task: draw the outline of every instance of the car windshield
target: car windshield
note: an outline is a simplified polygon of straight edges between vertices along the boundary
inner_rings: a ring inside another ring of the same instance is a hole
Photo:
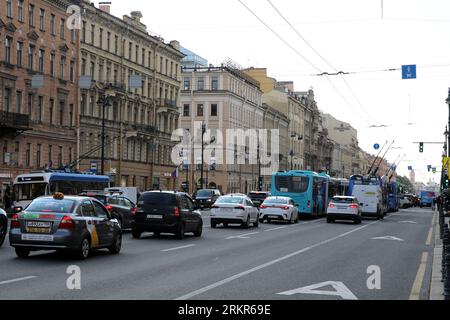
[[[161,206],[168,205],[175,205],[176,203],[176,195],[174,194],[164,193],[160,193],[154,192],[156,193],[146,193],[142,195],[139,199],[139,204],[141,205],[145,204],[146,205],[157,205]]]
[[[250,193],[249,196],[252,199],[257,199],[266,198],[267,196],[267,194],[265,193]]]
[[[287,199],[279,198],[269,198],[264,201],[264,204],[287,204],[288,202],[288,200]]]
[[[216,204],[242,204],[243,200],[243,198],[239,197],[220,197],[216,202]]]
[[[213,195],[213,191],[211,190],[199,190],[197,193],[197,197],[208,197]]]
[[[332,200],[332,202],[337,203],[353,203],[354,201],[354,199],[352,198],[344,198],[334,197]]]
[[[61,200],[49,199],[35,199],[26,209],[26,211],[33,212],[57,213],[72,213],[77,203],[73,200],[65,199]]]

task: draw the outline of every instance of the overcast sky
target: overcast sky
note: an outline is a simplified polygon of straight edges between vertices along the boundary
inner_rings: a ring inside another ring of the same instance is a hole
[[[425,145],[425,152],[420,155],[418,146],[412,142],[443,142],[445,127],[448,120],[448,108],[445,102],[450,84],[450,0],[271,0],[272,4],[276,7],[314,49],[314,52],[279,15],[267,0],[241,0],[285,40],[297,53],[269,30],[237,0],[168,0],[160,1],[126,0],[113,0],[112,13],[120,17],[134,10],[143,11],[143,21],[150,31],[163,37],[165,41],[178,40],[182,45],[209,60],[213,64],[218,64],[230,57],[244,67],[266,67],[270,76],[280,81],[294,80],[296,90],[303,91],[313,87],[320,109],[351,125],[358,130],[359,145],[368,152],[377,153],[373,148],[374,143],[384,144],[386,140],[396,140],[395,149],[388,153],[388,160],[392,162],[400,155],[407,155],[398,170],[401,175],[408,175],[407,166],[411,165],[415,169],[417,179],[426,182],[434,176],[427,172],[427,164],[439,167],[441,163],[442,145]],[[413,64],[417,65],[417,80],[401,80],[401,71],[375,72]],[[337,71],[361,73],[340,76],[320,77],[311,75],[324,72],[333,73]],[[385,129],[369,128],[373,125],[387,125]],[[435,179],[439,183],[440,174],[436,174]],[[319,53],[326,61],[320,58],[315,51]]]

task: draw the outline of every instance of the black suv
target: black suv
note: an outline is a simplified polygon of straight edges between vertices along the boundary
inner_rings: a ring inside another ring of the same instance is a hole
[[[112,218],[117,219],[122,229],[127,229],[131,228],[132,215],[136,212],[136,205],[129,199],[121,195],[112,194],[106,194],[101,191],[85,191],[80,194],[80,196],[85,196],[95,198],[100,201],[111,214]]]
[[[200,237],[202,233],[203,225],[202,217],[190,196],[186,193],[165,191],[153,191],[142,193],[140,196],[136,212],[133,216],[132,223],[132,236],[139,239],[143,232],[153,232],[157,237],[162,233],[174,233],[178,239],[183,239],[185,233],[193,232],[196,237]]]
[[[215,202],[221,195],[221,194],[220,190],[216,189],[201,189],[196,192],[195,198],[195,202],[199,208],[203,209],[204,208],[211,208],[212,206]]]
[[[269,192],[259,191],[253,191],[249,193],[248,196],[252,201],[255,206],[259,207],[270,194]]]

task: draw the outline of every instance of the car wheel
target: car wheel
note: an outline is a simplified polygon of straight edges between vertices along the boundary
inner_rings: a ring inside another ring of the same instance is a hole
[[[86,236],[81,242],[79,249],[76,252],[76,257],[81,260],[85,260],[89,256],[90,248],[90,242],[88,238]]]
[[[246,220],[243,224],[242,222],[242,228],[247,229],[249,228],[250,222],[250,216],[248,215]]]
[[[122,233],[118,233],[112,245],[109,249],[109,252],[112,254],[119,254],[121,250],[122,242]]]
[[[176,238],[180,240],[184,239],[185,227],[183,223],[180,223],[180,226],[179,226],[177,231],[175,235],[176,235]]]
[[[7,221],[0,220],[0,246],[2,246],[6,237],[7,231]]]
[[[20,247],[16,247],[15,250],[15,254],[16,252],[17,257],[21,258],[25,258],[28,257],[31,251],[29,249]]]
[[[293,213],[291,213],[291,218],[290,216],[289,224],[294,224],[295,222]]]
[[[132,237],[136,239],[139,239],[141,236],[142,232],[135,227],[133,227],[132,230]]]
[[[201,237],[202,233],[203,225],[200,223],[196,231],[194,231],[194,236],[197,237]]]

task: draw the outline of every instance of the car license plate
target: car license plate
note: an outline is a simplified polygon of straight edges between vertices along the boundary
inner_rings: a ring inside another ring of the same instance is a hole
[[[38,241],[49,242],[53,242],[54,240],[54,236],[50,235],[32,234],[22,234],[21,239],[27,241]]]
[[[50,228],[52,227],[52,223],[50,222],[32,221],[27,221],[27,227],[45,228]]]
[[[278,216],[269,216],[269,218],[273,219],[277,219],[280,217]]]
[[[164,217],[161,215],[147,215],[147,219],[161,219]]]
[[[347,209],[347,207],[345,206],[337,206],[337,209]]]

